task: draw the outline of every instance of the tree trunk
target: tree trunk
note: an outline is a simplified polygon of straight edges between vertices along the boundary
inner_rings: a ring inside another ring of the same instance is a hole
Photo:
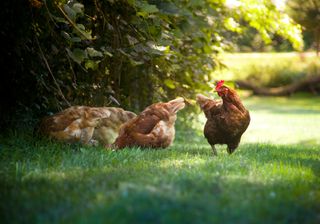
[[[319,57],[320,45],[320,30],[316,30],[315,32],[316,46],[316,53],[317,57]]]
[[[319,76],[314,76],[303,80],[297,81],[291,84],[279,87],[270,88],[262,87],[257,86],[250,82],[246,81],[236,81],[236,83],[239,87],[240,88],[245,89],[252,90],[254,95],[273,96],[283,96],[290,95],[293,93],[303,89],[310,88],[310,90],[314,93],[316,93],[315,88],[316,85],[320,84],[320,76],[318,75]]]
[[[316,53],[317,57],[319,57],[320,47],[320,38],[318,35],[316,43]]]

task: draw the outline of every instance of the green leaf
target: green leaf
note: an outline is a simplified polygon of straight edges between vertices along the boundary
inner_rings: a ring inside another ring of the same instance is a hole
[[[131,58],[131,55],[127,53],[123,50],[122,49],[118,49],[119,52],[129,58]]]
[[[110,73],[109,69],[106,67],[105,68],[105,72],[104,73],[105,75],[109,75]]]
[[[70,34],[64,31],[61,31],[61,34],[65,39],[70,40],[71,40],[71,38]]]
[[[135,0],[128,0],[126,1],[130,4],[128,5],[134,6],[136,2]]]
[[[128,41],[130,45],[134,45],[139,42],[136,38],[129,35],[126,35]]]
[[[72,9],[77,13],[83,13],[84,5],[80,3],[75,3],[74,5],[73,3]]]
[[[85,26],[82,24],[76,24],[79,29],[83,31],[85,31]]]
[[[69,18],[73,21],[75,21],[76,17],[76,15],[77,13],[71,8],[66,4],[63,6],[64,10]]]
[[[75,43],[81,42],[81,38],[77,37],[73,37],[72,36],[71,41]]]
[[[82,32],[82,34],[86,39],[91,40],[92,39],[91,32]]]
[[[167,87],[171,89],[175,89],[176,87],[173,80],[169,79],[165,79],[164,82],[164,83]]]
[[[234,18],[230,17],[224,20],[224,24],[227,29],[231,31],[240,33],[241,31],[240,24],[235,21]]]
[[[97,70],[98,68],[98,64],[99,66],[100,61],[87,60],[85,63],[85,68],[88,69]]]
[[[103,57],[103,56],[102,52],[95,50],[94,48],[88,47],[86,50],[90,57]]]
[[[56,22],[61,23],[69,24],[69,22],[64,18],[52,15],[52,16]]]
[[[131,65],[136,66],[144,64],[144,62],[142,61],[138,61],[134,60],[131,58],[129,58]]]
[[[107,51],[105,47],[101,47],[100,49],[103,53],[103,54],[108,56],[111,57],[113,56],[112,53],[111,54],[108,50]]]
[[[140,6],[140,8],[142,11],[151,14],[149,13],[154,13],[159,11],[157,7],[154,5],[153,5],[143,2]]]
[[[162,14],[171,15],[177,15],[181,14],[181,10],[173,3],[169,2],[160,1],[158,2],[157,3],[157,8],[159,8],[159,10],[160,10]],[[196,1],[200,2],[198,0]]]
[[[82,24],[76,24],[76,25],[78,29],[78,31],[75,27],[73,30],[74,33],[78,35],[80,35],[81,38],[90,39],[88,40],[92,39],[91,32],[92,31],[86,31],[85,26]]]
[[[68,54],[76,63],[81,64],[84,60],[88,58],[87,52],[84,50],[77,48],[75,48],[72,52],[71,50],[67,48],[66,50]]]
[[[113,54],[105,50],[103,53],[108,56],[111,57],[113,57]]]
[[[137,7],[141,10],[137,12],[137,14],[138,16],[147,17],[149,14],[159,12],[159,9],[154,5],[149,4],[145,2],[137,2]]]

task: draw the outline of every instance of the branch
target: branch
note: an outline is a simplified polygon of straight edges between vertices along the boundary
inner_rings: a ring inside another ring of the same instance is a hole
[[[71,60],[70,59],[70,55],[69,57],[68,53],[66,53],[66,56],[68,60],[72,74],[73,74],[73,87],[76,88],[77,84],[77,80],[76,75],[72,66]]]
[[[273,96],[282,96],[289,95],[299,90],[303,89],[307,87],[311,87],[315,85],[320,83],[320,75],[316,76],[313,76],[303,80],[297,81],[291,84],[286,85],[284,86],[271,88],[259,87],[250,82],[246,81],[236,81],[236,83],[239,87],[240,88],[245,89],[252,90],[254,95]]]
[[[48,62],[43,52],[39,43],[39,41],[36,35],[35,36],[36,42],[39,48],[41,55],[42,59],[43,59],[48,70],[54,82],[54,83],[56,86],[60,95],[65,102],[68,106],[72,106],[71,105],[68,100],[67,100],[63,94],[63,93],[52,72]]]
[[[90,38],[88,37],[86,33],[85,33],[80,29],[79,28],[68,16],[65,12],[61,7],[60,5],[57,5],[58,8],[67,21],[77,30],[80,34],[88,40],[92,40],[94,39],[90,37]]]

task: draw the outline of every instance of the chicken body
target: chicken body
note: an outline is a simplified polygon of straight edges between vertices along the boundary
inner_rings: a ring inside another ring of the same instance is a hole
[[[127,111],[120,108],[110,107],[97,107],[77,106],[73,106],[56,114],[44,118],[40,123],[39,132],[56,140],[73,143],[78,142],[85,144],[95,144],[100,143],[106,145],[110,145],[117,137],[121,125],[136,116],[133,112]]]
[[[121,127],[119,135],[114,144],[114,147],[120,149],[127,147],[140,146],[138,147],[161,148],[165,148],[172,144],[175,136],[175,130],[174,126],[176,118],[176,113],[180,110],[184,108],[185,104],[183,98],[178,98],[165,103],[155,103],[148,107],[136,117],[126,123]]]
[[[200,94],[197,95],[197,101],[201,108],[204,112],[207,119],[204,129],[204,135],[209,143],[212,147],[214,154],[217,155],[215,147],[216,144],[227,144],[227,150],[229,154],[233,153],[238,146],[240,142],[242,134],[245,132],[250,122],[250,115],[248,111],[243,105],[239,97],[235,91],[226,87],[223,93],[219,94],[222,98],[222,100],[214,100]]]

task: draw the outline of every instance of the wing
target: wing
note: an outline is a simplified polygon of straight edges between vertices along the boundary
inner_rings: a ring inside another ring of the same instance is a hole
[[[130,133],[136,133],[147,134],[151,132],[159,122],[160,120],[160,118],[154,115],[145,116],[141,115],[143,116],[139,116],[135,122],[134,122],[130,131],[132,132]]]
[[[166,122],[162,121],[159,121],[153,128],[149,133],[145,134],[135,132],[131,135],[134,139],[137,145],[151,147],[167,147],[173,141],[167,136],[166,132],[168,128],[166,126]]]
[[[143,114],[143,113],[136,117],[126,123],[122,125],[119,131],[119,135],[117,139],[116,139],[114,143],[118,148],[122,148],[126,146],[135,146],[133,145],[144,146],[149,145],[149,143],[153,144],[156,140],[156,133],[154,132],[152,133],[153,130],[158,129],[155,127],[159,126],[160,118],[156,116],[149,113],[150,114]]]
[[[238,110],[233,110],[225,111],[217,116],[217,125],[219,125],[220,129],[224,130],[224,132],[226,132],[231,136],[235,137],[236,136],[241,136],[242,134],[247,128],[250,122],[250,116],[248,111],[243,112]]]
[[[41,121],[40,126],[40,131],[44,133],[57,132],[65,130],[68,126],[75,126],[72,124],[77,124],[77,127],[80,128],[95,127],[101,119],[106,118],[111,115],[109,111],[102,110],[98,108],[93,108],[82,106],[74,106],[69,108],[54,115],[45,118]]]

